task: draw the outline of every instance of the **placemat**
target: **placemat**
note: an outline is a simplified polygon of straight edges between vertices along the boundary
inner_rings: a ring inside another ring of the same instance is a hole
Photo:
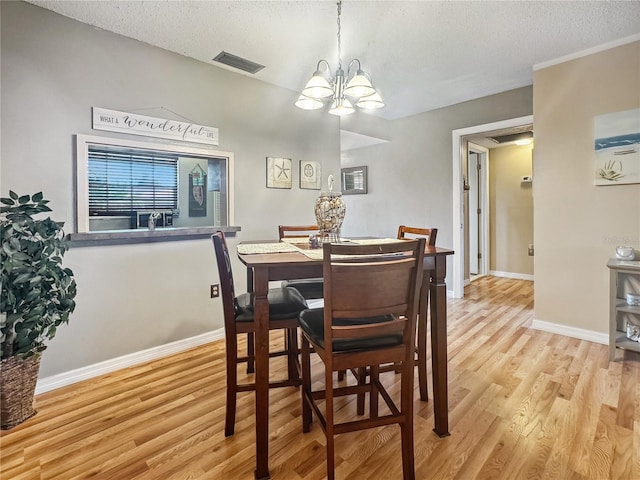
[[[375,244],[393,243],[405,241],[400,239],[394,238],[376,238],[374,239],[351,239],[350,242],[353,243],[362,245]]]
[[[252,243],[240,244],[236,247],[239,254],[261,254],[278,253],[295,252],[300,251],[300,249],[291,244],[280,242],[275,242],[271,243]]]
[[[283,238],[282,237],[281,242],[292,244],[308,244],[309,242],[309,237],[307,236],[301,236],[299,237],[291,237]]]
[[[353,239],[349,240],[343,239],[351,243],[363,245],[370,244],[375,244],[390,243],[401,242],[405,240],[393,239],[390,238],[386,239]],[[303,249],[296,247],[299,252],[311,259],[316,260],[323,260],[323,248],[313,249]],[[345,258],[364,257],[361,255],[333,255],[335,259]],[[372,257],[376,257],[378,255],[371,255]]]

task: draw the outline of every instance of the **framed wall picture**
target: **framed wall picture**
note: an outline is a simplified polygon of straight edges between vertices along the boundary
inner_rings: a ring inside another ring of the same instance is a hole
[[[203,217],[207,215],[207,197],[206,193],[207,177],[206,173],[198,163],[191,171],[189,174],[189,217]]]
[[[360,194],[367,194],[367,166],[360,166],[358,167],[341,168],[341,187],[343,195]]]
[[[300,189],[305,189],[320,190],[321,186],[321,167],[320,162],[300,160],[299,164],[300,168],[300,176],[299,185]]]
[[[266,172],[266,181],[267,188],[290,189],[292,188],[292,161],[290,158],[272,157],[267,157]]]
[[[616,185],[640,183],[640,109],[632,109],[626,111],[622,111],[596,116],[594,120],[595,176],[594,185]]]

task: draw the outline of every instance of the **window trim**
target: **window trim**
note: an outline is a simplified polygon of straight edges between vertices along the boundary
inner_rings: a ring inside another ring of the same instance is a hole
[[[90,145],[132,148],[158,151],[226,158],[227,170],[227,210],[228,226],[232,226],[234,222],[234,152],[219,151],[206,148],[180,144],[173,142],[169,143],[134,141],[124,139],[117,137],[108,137],[76,134],[76,201],[75,232],[93,235],[101,234],[101,237],[109,234],[104,232],[91,232],[89,228],[89,200],[88,161]],[[169,230],[180,230],[181,227],[177,227]],[[133,231],[141,233],[145,230]],[[182,228],[188,230],[188,226]]]

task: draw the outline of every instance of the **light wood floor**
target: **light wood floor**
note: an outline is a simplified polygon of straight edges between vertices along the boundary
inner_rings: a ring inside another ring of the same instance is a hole
[[[528,329],[525,325],[532,319],[533,285],[529,282],[489,277],[477,280],[467,288],[465,300],[449,300],[449,384],[451,437],[440,439],[433,433],[432,404],[415,401],[416,478],[421,479],[640,479],[640,355],[627,353],[623,360],[609,364],[606,346]],[[253,479],[254,457],[253,395],[249,393],[240,394],[236,432],[231,438],[224,438],[224,344],[219,341],[190,351],[43,394],[37,397],[38,415],[20,426],[1,433],[1,479],[36,479]],[[291,387],[271,391],[270,460],[272,479],[322,479],[325,474],[324,435],[316,422],[309,434],[301,434],[299,391]],[[399,427],[389,427],[339,436],[336,445],[337,476],[343,479],[401,479]],[[355,414],[354,402],[345,401],[340,410],[341,414]],[[397,393],[395,374],[385,373],[383,380]],[[284,364],[275,359],[273,371],[284,373]],[[281,338],[273,337],[274,346],[281,346]]]

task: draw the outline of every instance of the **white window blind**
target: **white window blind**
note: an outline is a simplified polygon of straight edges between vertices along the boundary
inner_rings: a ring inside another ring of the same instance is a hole
[[[154,151],[126,149],[121,150],[91,146],[88,154],[89,216],[104,215],[131,215],[138,210],[175,210],[178,206],[178,155]]]

